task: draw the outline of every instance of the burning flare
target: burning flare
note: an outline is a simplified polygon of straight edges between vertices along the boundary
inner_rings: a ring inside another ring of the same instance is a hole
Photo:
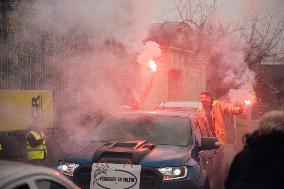
[[[252,100],[245,100],[245,106],[250,106],[252,102],[250,101]]]
[[[154,60],[150,59],[152,60],[149,60],[148,66],[151,70],[151,72],[156,72],[157,68],[157,65]]]

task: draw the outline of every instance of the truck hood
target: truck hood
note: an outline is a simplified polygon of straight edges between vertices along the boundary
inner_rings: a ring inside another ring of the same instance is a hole
[[[81,146],[74,148],[65,156],[63,160],[69,162],[80,164],[88,164],[92,163],[92,157],[94,153],[95,150],[99,147],[103,145],[105,143],[99,142],[97,142],[95,143],[92,142],[87,145]]]
[[[142,159],[141,164],[142,166],[157,167],[174,166],[178,166],[185,165],[188,160],[190,159],[191,155],[190,151],[191,151],[192,146],[186,146],[164,145],[156,145],[156,147],[148,154]],[[95,150],[99,147],[103,145],[105,143],[98,142],[100,143],[90,143],[88,146],[82,147],[65,156],[64,160],[70,162],[81,164],[87,164],[92,163],[92,158]]]

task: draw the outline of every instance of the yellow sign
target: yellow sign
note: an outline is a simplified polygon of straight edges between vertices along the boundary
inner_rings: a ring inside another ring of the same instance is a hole
[[[22,130],[28,128],[31,124],[36,123],[41,128],[49,128],[53,127],[54,123],[53,97],[52,91],[46,90],[0,90],[0,131],[7,131]]]

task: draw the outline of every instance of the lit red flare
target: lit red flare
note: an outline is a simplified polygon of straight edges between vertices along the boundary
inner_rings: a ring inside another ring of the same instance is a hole
[[[245,100],[245,106],[250,106],[252,102],[250,101],[252,100]]]
[[[154,60],[149,60],[148,66],[151,70],[151,72],[156,72],[157,68],[157,65]]]

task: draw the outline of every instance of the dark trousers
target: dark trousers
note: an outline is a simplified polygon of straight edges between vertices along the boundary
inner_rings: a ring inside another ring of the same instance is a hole
[[[213,189],[223,189],[224,187],[224,182],[227,176],[229,165],[229,164],[224,154],[224,147],[220,147],[219,149],[215,150],[205,151],[200,154],[202,161],[202,163],[204,167],[207,172],[209,178],[210,184],[210,188]]]

